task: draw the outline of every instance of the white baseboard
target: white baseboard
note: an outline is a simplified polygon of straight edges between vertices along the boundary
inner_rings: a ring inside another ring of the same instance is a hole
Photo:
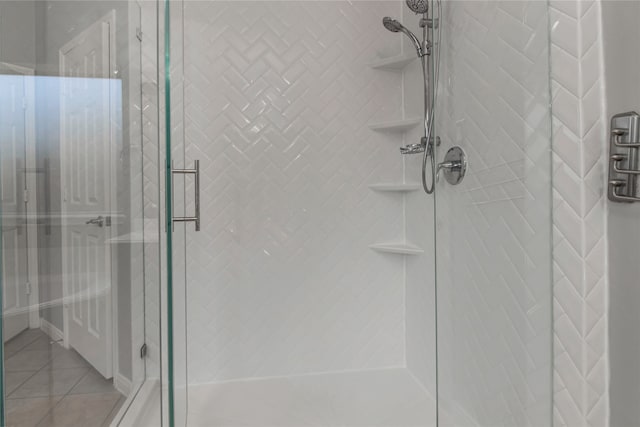
[[[114,386],[119,392],[125,396],[129,396],[129,395],[131,391],[131,385],[132,387],[131,381],[118,372],[114,377]]]
[[[43,318],[40,318],[40,329],[50,337],[52,341],[54,341],[62,343],[64,339],[64,335],[62,331],[49,322]]]

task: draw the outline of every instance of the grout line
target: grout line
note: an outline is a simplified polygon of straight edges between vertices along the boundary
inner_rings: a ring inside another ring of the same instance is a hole
[[[62,401],[68,396],[70,391],[77,386],[78,383],[85,377],[87,373],[86,373],[80,377],[69,390],[66,394],[62,395],[57,395],[62,397],[57,401],[55,405],[52,406],[40,420],[36,423],[36,427],[40,425],[44,419],[46,419],[49,415],[53,413],[54,409],[59,406]],[[48,396],[51,397],[57,397],[55,396]],[[74,368],[69,368],[72,369]]]
[[[5,357],[9,359],[13,357],[23,350],[28,346],[32,344],[38,339],[41,337],[36,336],[34,339],[26,343],[21,347],[14,352],[11,356]],[[22,332],[21,332],[13,338],[7,342],[2,345],[4,345],[3,349],[9,344],[13,341],[17,339],[20,335],[28,331],[30,331],[30,329],[26,329]],[[43,333],[45,337],[47,335]]]
[[[38,336],[26,344],[13,354],[11,357],[17,356],[24,352],[37,351],[48,352],[51,356],[42,367],[36,370],[12,371],[13,372],[33,372],[32,375],[22,381],[7,397],[8,400],[47,399],[58,399],[56,403],[48,409],[42,417],[37,422],[35,426],[40,425],[67,397],[96,394],[111,394],[111,392],[89,392],[72,394],[72,391],[95,369],[85,361],[85,366],[58,368],[53,368],[52,364],[55,358],[53,350],[55,344],[60,344],[51,340],[49,349],[43,350],[26,350],[26,347],[32,344],[41,337]],[[51,372],[56,371],[70,370],[73,369],[87,369],[87,372],[80,376],[77,381],[73,384],[65,394],[40,396],[9,397],[14,393],[20,389],[27,382],[38,374],[47,371]],[[123,395],[116,390],[112,382],[113,393],[117,393],[119,397],[115,402],[105,417],[100,424],[103,427],[115,410],[120,408],[124,402]],[[73,355],[73,351],[60,346],[63,351]],[[43,333],[44,337],[48,335]]]
[[[19,389],[28,381],[36,375],[39,371],[38,370],[36,371],[13,371],[16,372],[32,372],[32,374],[19,384],[12,392],[7,395],[6,395],[5,399],[9,400],[7,399],[17,400],[21,398],[11,398],[11,395]],[[10,373],[9,372],[5,372],[5,376]]]

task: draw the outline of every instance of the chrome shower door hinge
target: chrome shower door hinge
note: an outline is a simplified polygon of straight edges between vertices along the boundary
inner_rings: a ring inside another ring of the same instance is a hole
[[[145,342],[140,348],[140,358],[142,359],[146,357],[147,355],[147,346]]]
[[[612,116],[611,121],[609,151],[608,194],[609,201],[628,203],[640,201],[636,194],[637,190],[637,178],[640,173],[640,115],[634,112],[628,112]]]

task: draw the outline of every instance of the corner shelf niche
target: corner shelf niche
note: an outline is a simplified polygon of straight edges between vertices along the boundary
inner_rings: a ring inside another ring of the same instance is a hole
[[[372,123],[368,124],[369,128],[375,131],[388,132],[393,132],[402,133],[413,128],[419,124],[422,123],[422,119],[418,118],[410,118],[408,119],[403,119],[384,122]]]
[[[377,192],[391,192],[404,193],[416,191],[421,188],[421,184],[417,183],[377,183],[369,185],[370,189]]]
[[[384,70],[399,71],[403,70],[406,66],[412,62],[417,59],[417,55],[413,54],[412,55],[406,54],[402,54],[384,58],[377,58],[369,63],[369,67],[373,69]]]
[[[378,252],[395,254],[408,255],[416,255],[421,254],[425,251],[423,249],[411,243],[407,242],[386,242],[384,243],[378,243],[370,245],[369,244],[369,248],[373,250]]]
[[[382,253],[401,255],[418,255],[424,253],[424,250],[414,244],[404,240],[397,241],[381,242],[369,245],[370,250]],[[378,70],[385,70],[397,72],[401,72],[410,64],[418,58],[415,54],[410,55],[406,53],[384,58],[376,58],[369,63],[370,68]],[[392,133],[403,133],[410,130],[423,123],[423,119],[417,117],[373,123],[369,123],[369,128],[374,131]],[[423,186],[419,183],[384,182],[368,185],[372,191],[386,193],[404,194],[420,190]]]

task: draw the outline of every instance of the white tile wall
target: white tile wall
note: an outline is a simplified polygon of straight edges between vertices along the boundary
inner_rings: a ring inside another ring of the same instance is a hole
[[[592,1],[551,1],[551,55],[553,84],[554,192],[553,204],[554,224],[554,340],[555,352],[554,425],[581,426],[585,425],[602,426],[607,424],[606,321],[606,283],[603,260],[604,212],[602,176],[604,168],[599,160],[605,128],[600,108],[601,88],[599,37],[599,4]],[[253,76],[264,75],[266,69],[286,66],[276,60],[282,55],[300,55],[301,49],[312,49],[314,55],[304,63],[308,68],[322,64],[316,56],[326,45],[318,39],[330,28],[323,18],[325,11],[317,11],[302,47],[277,45],[275,34],[282,37],[293,33],[297,23],[289,20],[284,30],[274,23],[273,16],[264,18],[252,8],[245,10],[243,22],[218,3],[215,10],[196,12],[198,6],[192,6],[188,28],[194,48],[187,55],[196,66],[186,71],[193,83],[214,81],[212,73],[225,77],[227,84],[209,93],[191,93],[198,101],[199,108],[190,109],[188,120],[201,124],[202,133],[190,136],[190,143],[201,150],[188,152],[190,157],[206,158],[213,163],[209,177],[223,172],[224,179],[209,183],[210,193],[221,191],[225,194],[218,207],[235,200],[238,207],[234,212],[216,211],[217,219],[226,219],[226,231],[208,236],[217,238],[220,249],[202,241],[195,247],[202,252],[198,263],[223,266],[248,248],[237,230],[248,229],[252,219],[251,212],[239,208],[252,200],[243,188],[231,189],[233,181],[241,178],[242,186],[257,185],[256,177],[246,177],[247,166],[264,168],[267,150],[255,150],[255,156],[247,157],[251,150],[270,142],[270,149],[279,147],[270,140],[249,138],[241,131],[260,117],[258,104],[247,102],[236,104],[246,94],[230,93],[240,88],[245,91],[261,89],[251,86]],[[284,366],[272,358],[252,357],[256,348],[268,356],[271,349],[259,342],[234,337],[246,338],[248,327],[265,327],[257,335],[272,336],[279,331],[276,323],[262,324],[267,312],[277,317],[276,305],[260,305],[260,297],[251,293],[252,288],[246,285],[237,289],[227,286],[216,290],[232,298],[213,307],[211,298],[214,281],[209,275],[192,297],[199,305],[190,321],[197,347],[206,348],[207,357],[194,356],[192,372],[205,372],[198,381],[242,375],[258,375],[308,369],[329,369],[338,366],[354,366],[348,355],[357,346],[347,346],[339,361],[334,357],[324,366],[318,361],[323,357],[305,357],[296,353],[295,363]],[[217,310],[227,317],[233,314],[225,310],[235,298],[245,297],[254,304],[239,315],[247,329],[232,330],[233,334],[225,336],[224,318],[205,322],[206,310]],[[227,284],[248,266],[268,278],[264,269],[259,270],[257,260],[266,255],[254,247],[234,270],[222,270]],[[387,232],[390,238],[399,226],[396,217],[389,214],[389,223],[365,232],[369,238],[360,242],[363,246]],[[240,150],[220,151],[211,135],[225,135],[227,147],[234,136],[242,135]],[[309,328],[304,316],[297,318],[301,331],[316,331],[313,336],[322,340],[338,332]],[[355,151],[365,141],[383,150],[385,140],[362,130]],[[377,10],[374,17],[364,14],[375,29],[381,15],[400,14],[397,7],[389,6],[389,10]],[[302,294],[279,286],[277,280],[268,283],[291,298],[287,304],[298,302]],[[315,297],[314,304],[320,308],[335,307],[335,302]],[[518,13],[518,2],[502,4],[503,13]],[[381,33],[370,41],[386,47],[391,39]],[[285,346],[296,341],[299,335],[277,335]],[[251,42],[261,39],[251,28],[256,24],[266,42],[254,47]],[[309,94],[296,92],[291,105],[301,104]],[[210,110],[225,107],[230,111],[217,120]],[[262,242],[278,242],[276,226],[271,236],[264,236]],[[379,81],[380,75],[362,75],[359,81]],[[238,44],[245,57],[232,54],[229,48]],[[373,200],[366,190],[358,193],[367,195],[362,203],[370,207]],[[392,270],[392,259],[375,258]],[[387,155],[395,154],[398,143],[394,140]],[[345,288],[335,287],[328,294],[339,295]],[[376,53],[372,50],[353,61],[366,62],[365,56]],[[222,249],[221,259],[212,259],[211,254]],[[355,17],[347,12],[342,18],[344,23]],[[233,37],[223,37],[223,31],[233,31]],[[290,76],[304,75],[305,70],[299,69]],[[307,349],[317,349],[306,337]],[[411,365],[410,345],[408,341],[407,360]],[[304,81],[290,86],[302,90]],[[310,274],[296,283],[303,283],[315,275]],[[204,336],[214,336],[213,340],[197,340]],[[242,277],[244,283],[250,283],[251,276]],[[477,5],[475,13],[483,14],[481,6]],[[339,32],[351,34],[347,29],[338,27]],[[515,41],[525,41],[514,32]],[[356,34],[349,36],[350,43],[357,39]],[[375,164],[376,153],[367,162]],[[504,66],[517,66],[520,62],[515,61]],[[249,61],[261,64],[252,69]],[[243,355],[242,360],[231,360],[239,354]],[[296,154],[304,156],[305,150],[296,150]],[[315,117],[325,118],[320,109]],[[402,356],[383,357],[389,361]],[[213,61],[214,55],[222,56],[219,61]],[[277,187],[270,190],[272,195],[279,191]],[[394,107],[398,101],[390,94]],[[242,223],[234,222],[234,218],[242,218]],[[326,64],[331,64],[331,57],[326,57]],[[326,323],[331,317],[327,316],[321,320]],[[330,175],[325,174],[327,182],[331,182]],[[212,198],[206,203],[217,204]],[[287,199],[279,198],[286,206]],[[250,316],[253,309],[259,314]],[[317,284],[310,289],[321,289]],[[409,163],[406,170],[412,174]]]
[[[404,262],[401,256],[375,253],[366,246],[377,241],[396,240],[402,236],[403,216],[397,196],[373,193],[368,184],[402,180],[402,160],[398,154],[399,136],[371,131],[367,123],[398,118],[401,110],[401,75],[371,70],[367,65],[373,58],[398,52],[401,40],[382,29],[381,16],[399,14],[400,2],[185,2],[185,106],[187,163],[200,158],[205,171],[202,183],[203,232],[188,235],[188,316],[189,374],[191,383],[240,378],[404,365]]]
[[[605,272],[605,218],[603,149],[607,122],[604,116],[602,67],[600,3],[596,1],[564,1],[552,0],[550,9],[551,27],[551,44],[554,156],[554,348],[554,421],[556,426],[607,426],[608,421],[607,315],[607,280]]]
[[[443,143],[438,152],[438,162],[452,145],[459,145],[467,152],[469,167],[465,180],[457,187],[441,182],[437,185],[436,238],[438,305],[438,388],[440,409],[448,414],[449,420],[441,420],[442,425],[467,425],[469,419],[481,426],[540,426],[549,425],[551,380],[551,213],[550,171],[551,167],[548,62],[548,25],[546,4],[542,2],[457,1],[444,3],[442,62],[437,127]],[[419,175],[420,159],[410,159],[406,171],[416,179]]]

